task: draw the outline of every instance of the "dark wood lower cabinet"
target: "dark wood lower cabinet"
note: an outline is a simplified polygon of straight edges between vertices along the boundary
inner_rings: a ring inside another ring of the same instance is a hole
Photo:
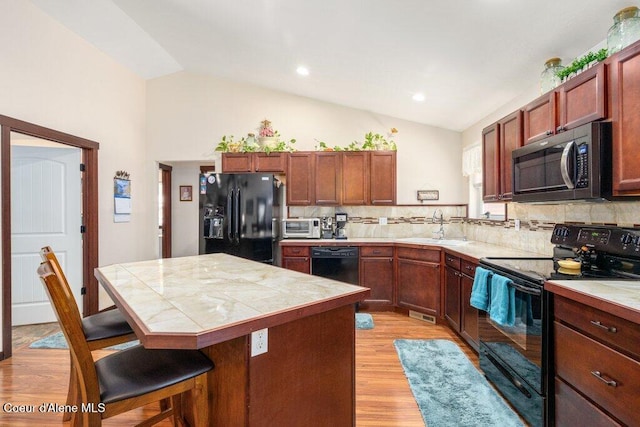
[[[392,310],[394,306],[394,278],[393,247],[376,247],[364,246],[360,248],[360,254],[359,269],[360,285],[371,289],[370,296],[360,304],[360,309],[375,310]]]
[[[461,321],[461,276],[460,272],[448,266],[445,269],[445,307],[444,316],[448,321],[454,330],[460,331]]]
[[[460,333],[471,346],[478,351],[479,345],[478,318],[478,310],[470,304],[471,293],[474,279],[473,277],[462,273],[461,280],[461,295],[462,315],[460,329]]]
[[[580,425],[586,425],[584,420],[589,420],[588,425],[595,426],[618,426],[622,425],[609,418],[605,413],[582,396],[570,386],[563,381],[555,378],[555,425],[558,427],[572,427]]]
[[[397,295],[398,306],[412,310],[436,316],[440,316],[440,301],[441,297],[440,286],[440,263],[422,261],[413,259],[403,258],[398,258],[397,263]]]
[[[470,297],[477,264],[449,253],[445,251],[444,260],[445,258],[445,311],[444,316],[454,331],[458,332],[474,349],[478,350],[478,310],[470,305]]]
[[[638,348],[638,339],[640,335],[640,325],[611,313],[617,308],[608,303],[586,304],[559,295],[553,294],[553,343],[552,347],[555,378],[550,381],[555,387],[555,421],[557,426],[594,425],[617,425],[640,426],[640,418],[638,414],[638,406],[640,402],[640,360]],[[557,291],[556,286],[552,284],[544,286],[551,292]],[[582,298],[582,293],[575,297]]]
[[[282,249],[282,267],[291,270],[298,271],[304,273],[310,274],[311,270],[310,250],[310,246],[284,246]]]

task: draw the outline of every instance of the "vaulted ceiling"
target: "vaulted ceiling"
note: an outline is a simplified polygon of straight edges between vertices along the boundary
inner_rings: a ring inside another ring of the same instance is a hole
[[[180,71],[196,72],[238,81],[408,120],[459,131],[463,130],[538,83],[544,61],[557,55],[567,64],[605,40],[614,14],[624,7],[639,4],[630,0],[585,1],[581,0],[244,0],[30,0],[37,6],[67,27],[144,78],[149,79]],[[308,67],[309,76],[297,75],[298,66]],[[424,96],[423,102],[411,98],[418,93]]]

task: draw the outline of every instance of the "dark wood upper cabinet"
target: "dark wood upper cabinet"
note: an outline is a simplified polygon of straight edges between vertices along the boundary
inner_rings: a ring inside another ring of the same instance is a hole
[[[254,172],[253,162],[253,158],[252,153],[222,153],[222,173],[247,173]]]
[[[606,105],[606,74],[607,66],[604,62],[592,68],[571,79],[559,87],[560,100],[559,117],[559,125],[556,129],[557,132],[574,128],[583,124],[602,119],[607,118]]]
[[[606,74],[607,64],[600,63],[565,82],[554,90],[541,96],[524,107],[524,143],[528,144],[566,130],[571,129],[589,122],[606,118],[607,114]]]
[[[556,111],[557,101],[556,103],[557,93],[553,91],[545,94],[528,104],[524,107],[524,143],[527,144],[554,134],[557,113]]]
[[[222,173],[243,173],[262,172],[285,173],[287,164],[288,153],[284,152],[269,153],[257,152],[251,153],[222,153]]]
[[[483,198],[484,202],[507,201],[512,199],[512,151],[522,146],[522,138],[523,132],[522,119],[523,115],[522,111],[518,110],[483,130],[482,140],[483,158]]]
[[[613,177],[613,195],[618,196],[635,196],[640,195],[640,145],[639,141],[640,137],[640,41],[615,55],[611,59],[611,85],[613,145],[612,149]]]
[[[396,201],[396,151],[362,151],[352,152],[295,152],[289,154],[287,177],[287,201],[289,205],[394,205]]]
[[[498,122],[500,130],[499,135],[499,166],[500,200],[512,200],[512,151],[522,146],[523,134],[522,118],[523,116],[522,111],[518,110]]]
[[[283,152],[268,153],[270,154],[259,152],[261,153],[253,153],[254,172],[263,172],[286,173],[287,163],[289,153]]]
[[[396,151],[370,151],[370,205],[394,205],[396,202]]]
[[[338,152],[318,152],[314,154],[315,172],[315,176],[313,180],[315,184],[315,205],[338,205],[342,203],[342,153]]]
[[[342,188],[343,204],[348,205],[368,205],[370,198],[369,194],[370,178],[370,156],[368,152],[362,151],[353,151],[342,153]]]
[[[483,130],[482,135],[483,180],[483,200],[486,202],[499,201],[499,195],[499,127],[497,122]]]
[[[315,190],[314,179],[315,175],[314,166],[314,152],[294,152],[289,154],[287,168],[288,172],[286,189],[287,195],[287,203],[290,205],[312,205],[315,201],[314,188]]]

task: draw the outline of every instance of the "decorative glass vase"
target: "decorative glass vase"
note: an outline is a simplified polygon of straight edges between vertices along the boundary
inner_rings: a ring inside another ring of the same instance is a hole
[[[245,146],[251,150],[254,151],[259,148],[259,145],[257,139],[255,138],[255,134],[251,133],[249,133],[245,141]]]
[[[609,55],[610,55],[621,50],[640,39],[640,10],[634,6],[621,9],[614,17],[614,24],[609,30],[607,36],[607,47]]]
[[[541,74],[540,83],[540,87],[541,95],[557,87],[561,83],[561,79],[557,75],[558,72],[564,68],[561,64],[561,58],[549,58],[545,63],[545,68]]]

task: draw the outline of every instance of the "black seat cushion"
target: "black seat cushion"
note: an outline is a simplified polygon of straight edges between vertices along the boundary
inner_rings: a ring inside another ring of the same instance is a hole
[[[196,376],[209,371],[214,367],[213,362],[198,350],[155,350],[145,349],[141,344],[102,358],[95,363],[100,387],[101,399],[103,403],[110,403],[145,394]]]
[[[114,309],[95,314],[82,319],[82,327],[87,341],[92,341],[107,338],[126,335],[134,332],[118,309]]]

